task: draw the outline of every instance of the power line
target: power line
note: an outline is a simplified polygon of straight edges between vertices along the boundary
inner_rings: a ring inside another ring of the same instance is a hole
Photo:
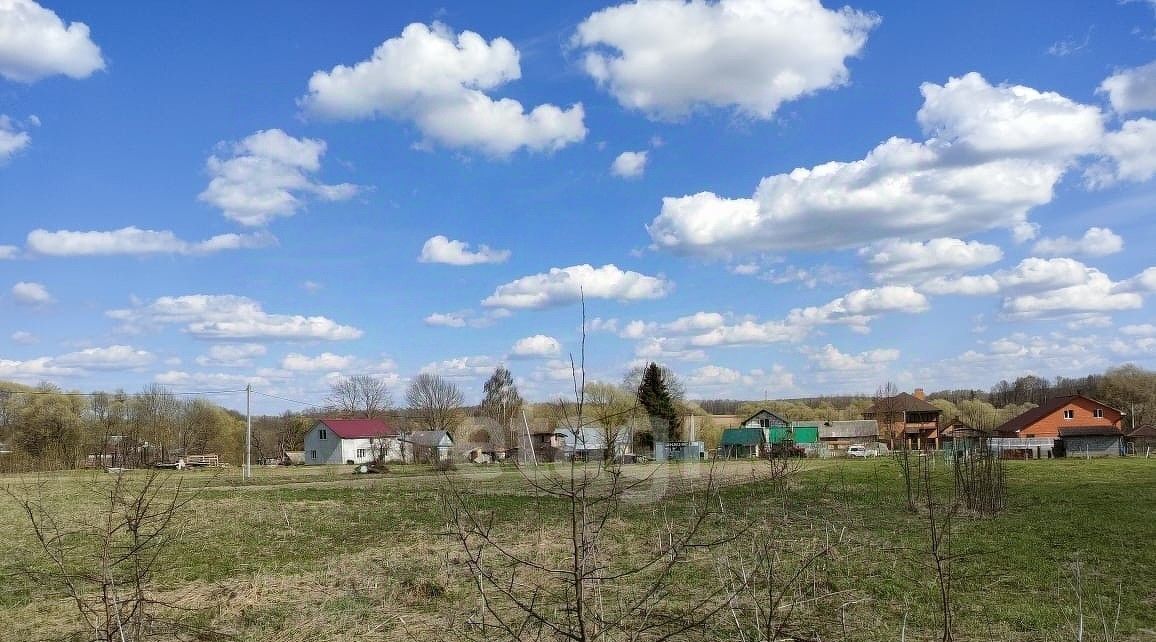
[[[321,404],[311,403],[288,398],[262,392],[254,389],[252,393],[266,397],[314,408],[319,408],[323,407]]]

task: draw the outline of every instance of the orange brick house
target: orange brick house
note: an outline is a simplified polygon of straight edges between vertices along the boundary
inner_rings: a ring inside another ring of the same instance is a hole
[[[1121,428],[1124,412],[1081,394],[1050,398],[1042,405],[1009,420],[995,429],[995,433],[1003,438],[1032,439],[1049,438],[1062,441],[1064,451],[1070,455],[1107,456],[1119,454],[1123,436]]]

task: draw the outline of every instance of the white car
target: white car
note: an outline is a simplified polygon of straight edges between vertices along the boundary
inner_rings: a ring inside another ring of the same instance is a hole
[[[878,451],[874,449],[870,449],[862,445],[850,445],[847,450],[847,457],[859,458],[878,457]]]

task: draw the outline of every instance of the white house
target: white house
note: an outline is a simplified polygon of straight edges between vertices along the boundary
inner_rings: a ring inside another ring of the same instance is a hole
[[[400,461],[402,457],[398,431],[379,419],[320,419],[306,434],[304,440],[304,464],[309,465],[332,464],[355,464],[368,463],[380,458],[386,461]]]
[[[625,454],[630,452],[631,440],[631,432],[628,426],[619,426],[612,430],[613,445],[608,445],[607,429],[599,423],[589,423],[577,429],[561,426],[554,432],[555,437],[562,443],[562,453],[565,458],[570,459],[576,458],[583,459],[600,460]]]

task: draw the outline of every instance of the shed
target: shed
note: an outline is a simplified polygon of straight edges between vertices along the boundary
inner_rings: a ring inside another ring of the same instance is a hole
[[[423,431],[413,431],[405,434],[400,438],[405,452],[404,457],[407,462],[415,462],[432,463],[436,461],[447,461],[451,459],[452,449],[454,444],[452,436],[445,430],[425,430]]]
[[[1125,442],[1126,452],[1132,454],[1142,454],[1146,455],[1153,451],[1156,451],[1156,426],[1148,424],[1140,427],[1128,432],[1125,438]]]
[[[853,445],[872,445],[879,441],[879,430],[877,420],[869,420],[848,420],[823,422],[819,427],[819,440],[833,449],[839,451]]]
[[[1073,457],[1095,457],[1120,456],[1123,450],[1123,433],[1117,429],[1101,426],[1079,426],[1059,429],[1059,434],[1066,456]]]
[[[755,427],[741,427],[739,428],[729,428],[724,430],[720,441],[719,452],[721,457],[760,457],[766,445],[766,433],[763,428]]]
[[[940,442],[945,449],[950,449],[954,451],[970,451],[985,446],[990,435],[989,431],[973,427],[959,418],[955,418],[939,431]]]

